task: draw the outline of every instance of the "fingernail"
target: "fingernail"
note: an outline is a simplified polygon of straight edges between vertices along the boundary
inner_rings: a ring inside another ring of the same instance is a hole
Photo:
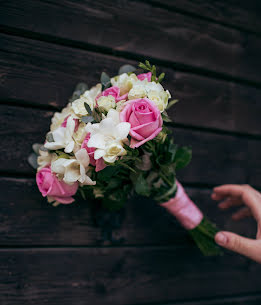
[[[225,245],[227,242],[227,236],[225,234],[221,233],[217,233],[215,237],[215,240],[217,244],[221,245]]]

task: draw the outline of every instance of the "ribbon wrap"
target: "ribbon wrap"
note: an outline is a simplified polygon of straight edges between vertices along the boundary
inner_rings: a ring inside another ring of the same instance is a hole
[[[200,210],[188,196],[185,191],[182,185],[177,181],[176,180],[177,186],[177,191],[175,197],[166,202],[160,205],[167,209],[170,214],[174,215],[183,227],[188,230],[191,230],[198,226],[201,222],[203,218],[203,214]]]

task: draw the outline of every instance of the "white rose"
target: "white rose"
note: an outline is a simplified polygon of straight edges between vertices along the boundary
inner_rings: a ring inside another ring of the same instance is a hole
[[[98,106],[103,108],[107,111],[108,111],[113,108],[115,108],[116,104],[115,99],[113,96],[109,95],[107,96],[101,96],[97,101]]]
[[[150,91],[149,91],[147,96],[149,100],[153,101],[156,105],[160,111],[161,112],[163,112],[167,106],[168,104],[168,96],[167,92],[163,91],[157,92],[159,91],[152,90]]]
[[[84,105],[84,103],[87,103],[90,107],[92,111],[94,107],[94,99],[93,101],[90,97],[82,96],[80,98],[72,102],[72,108],[75,114],[79,116],[84,116],[88,115],[88,113]]]
[[[39,149],[39,156],[37,158],[37,162],[38,166],[37,171],[38,171],[48,165],[52,162],[56,160],[58,158],[56,154],[54,153],[50,153],[47,149],[46,151],[44,150]]]
[[[77,131],[75,133],[74,131],[73,137],[74,141],[79,145],[81,145],[87,133],[86,134],[85,128],[86,124],[82,122],[81,122],[78,127]]]
[[[52,124],[51,122],[50,130],[52,131],[58,128],[62,124],[66,117],[69,117],[67,116],[72,115],[75,119],[76,117],[73,112],[72,107],[70,102],[61,112],[55,112],[54,115],[51,120]]]
[[[120,88],[120,95],[123,95],[130,91],[130,90],[133,86],[138,80],[137,76],[133,73],[132,72],[129,76],[127,73],[123,73],[123,74],[116,76],[115,77],[111,79],[111,84]]]
[[[128,99],[133,99],[142,98],[146,97],[146,91],[144,86],[142,85],[134,85],[132,89],[130,90],[128,95]]]
[[[127,154],[126,150],[123,148],[121,144],[115,143],[113,143],[107,147],[106,148],[105,153],[103,157],[104,161],[111,163],[115,162],[118,156],[122,156]]]

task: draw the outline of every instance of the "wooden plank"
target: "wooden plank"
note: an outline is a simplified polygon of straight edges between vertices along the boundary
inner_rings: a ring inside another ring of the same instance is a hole
[[[261,296],[260,295],[256,295],[244,296],[240,296],[225,298],[212,299],[202,300],[195,300],[186,302],[179,302],[164,304],[160,304],[163,305],[247,305],[259,305],[261,300]]]
[[[23,30],[25,35],[34,36],[38,33],[42,35],[40,39],[55,40],[55,36],[65,40],[67,44],[76,44],[82,47],[92,48],[101,47],[101,51],[111,52],[139,57],[148,57],[163,61],[168,65],[173,65],[177,64],[187,68],[190,66],[197,69],[227,75],[234,78],[246,80],[260,84],[260,73],[261,65],[259,53],[261,41],[256,35],[228,28],[221,25],[177,13],[167,9],[158,8],[142,2],[132,1],[115,1],[113,7],[106,0],[94,1],[86,0],[76,1],[62,1],[59,6],[49,1],[20,1],[12,0],[2,4],[0,18],[3,31],[15,32]],[[142,13],[142,18],[136,18]]]
[[[261,141],[244,137],[240,137],[199,131],[183,128],[174,128],[174,137],[176,142],[181,145],[191,145],[193,149],[193,159],[190,165],[179,173],[179,177],[184,181],[190,183],[214,184],[227,183],[251,183],[257,186],[261,186],[261,171],[257,168],[261,168],[261,161],[259,156],[261,151]],[[53,114],[52,111],[1,105],[1,135],[5,142],[1,149],[0,160],[0,171],[15,174],[26,174],[34,172],[28,163],[27,158],[31,151],[31,145],[34,143],[40,143],[44,142],[45,135],[49,130],[50,120]],[[18,126],[23,126],[23,128],[18,128]]]
[[[190,248],[163,247],[159,248],[150,247],[146,248],[129,247],[124,248],[80,248],[70,249],[66,248],[50,249],[8,249],[0,251],[0,269],[1,273],[0,292],[1,304],[7,305],[34,304],[62,305],[81,304],[95,304],[112,305],[160,303],[178,300],[188,300],[233,295],[237,293],[260,293],[261,288],[260,277],[261,266],[235,255],[213,258],[206,258]]]
[[[94,246],[108,244],[102,239],[101,229],[95,225],[90,209],[90,205],[88,201],[84,202],[79,198],[71,205],[61,205],[56,208],[47,203],[46,199],[42,197],[36,185],[35,179],[0,178],[0,188],[5,191],[5,196],[2,197],[0,211],[0,246],[19,246],[26,245],[28,246],[37,245],[41,246],[46,245],[70,245],[79,246],[83,245]],[[185,245],[195,247],[186,231],[162,208],[149,199],[139,198],[134,198],[126,203],[126,207],[121,228],[114,231],[114,237],[123,239],[122,245]],[[211,189],[202,189],[190,187],[186,189],[191,197],[205,214],[222,229],[233,231],[251,237],[255,236],[256,230],[256,225],[253,219],[248,219],[238,222],[232,221],[230,217],[231,212],[222,212],[218,210],[216,203],[211,200],[210,195]]]
[[[0,93],[1,101],[9,101],[10,104],[20,100],[33,105],[48,105],[58,107],[63,107],[70,96],[76,83],[84,81],[92,86],[99,81],[101,71],[105,70],[111,75],[115,74],[120,66],[127,62],[134,65],[138,63],[110,56],[104,56],[99,54],[31,40],[4,35],[0,35]],[[185,124],[202,127],[209,127],[217,129],[261,135],[259,114],[261,110],[261,90],[251,87],[204,77],[188,73],[175,72],[171,69],[160,67],[167,74],[163,85],[169,89],[174,98],[181,100],[170,112],[175,122]]]
[[[261,9],[260,2],[257,0],[247,2],[243,0],[236,1],[232,0],[213,0],[209,1],[199,0],[174,0],[176,1],[164,0],[159,1],[157,0],[146,0],[146,2],[152,3],[157,6],[162,7],[173,9],[173,11],[178,11],[184,13],[192,14],[194,16],[201,17],[218,22],[225,25],[252,32],[261,34],[261,24],[260,17]]]

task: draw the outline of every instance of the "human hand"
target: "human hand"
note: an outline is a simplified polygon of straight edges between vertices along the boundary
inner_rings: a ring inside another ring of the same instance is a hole
[[[257,232],[256,239],[252,239],[246,238],[231,232],[218,232],[215,237],[216,243],[223,247],[240,254],[246,256],[259,263],[261,263],[261,193],[256,190],[248,185],[237,185],[227,184],[229,185],[224,185],[214,188],[211,196],[213,200],[222,201],[219,205],[219,208],[223,209],[227,209],[231,207],[238,206],[247,205],[243,207],[238,211],[232,215],[233,220],[238,220],[246,217],[252,215],[256,219],[257,223]]]

